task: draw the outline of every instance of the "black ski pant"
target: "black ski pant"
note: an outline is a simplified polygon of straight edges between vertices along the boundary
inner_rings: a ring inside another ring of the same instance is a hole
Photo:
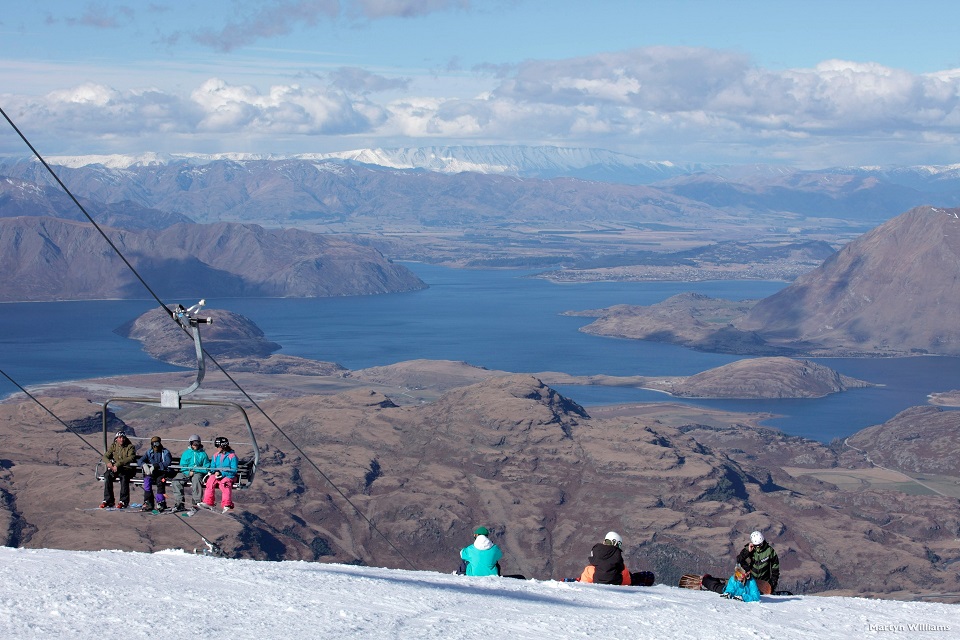
[[[104,475],[104,484],[103,501],[110,505],[115,504],[114,489],[114,480],[119,478],[120,486],[120,500],[125,506],[129,506],[130,502],[130,481],[136,472],[135,469],[130,469],[118,468],[117,472],[109,469],[105,470]]]

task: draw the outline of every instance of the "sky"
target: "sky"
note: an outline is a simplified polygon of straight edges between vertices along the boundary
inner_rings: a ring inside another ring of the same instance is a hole
[[[652,161],[789,164],[799,166],[954,164],[960,161],[960,52],[955,35],[960,3],[926,0],[790,0],[592,0],[207,0],[189,3],[160,0],[35,0],[6,3],[0,15],[0,106],[43,155],[170,153],[245,153],[286,155],[374,148],[509,144],[608,149]],[[7,122],[0,121],[0,155],[29,155],[29,151]]]
[[[475,578],[436,573],[301,562],[262,562],[205,557],[174,550],[150,554],[115,551],[80,552],[0,548],[0,638],[65,638],[99,640],[122,628],[124,639],[178,637],[285,639],[290,638],[383,638],[517,640],[552,638],[631,638],[669,640],[780,638],[786,640],[844,640],[875,637],[955,638],[960,625],[960,607],[946,604],[812,596],[763,596],[759,604],[724,600],[714,593],[659,585],[643,588],[487,577]]]

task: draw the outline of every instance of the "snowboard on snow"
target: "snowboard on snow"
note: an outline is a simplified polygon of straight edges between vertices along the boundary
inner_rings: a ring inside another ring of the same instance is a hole
[[[697,590],[700,590],[702,586],[702,580],[703,576],[698,574],[683,574],[680,579],[678,585],[681,588]]]
[[[655,579],[655,574],[650,571],[631,572],[631,584],[634,586],[653,586]]]

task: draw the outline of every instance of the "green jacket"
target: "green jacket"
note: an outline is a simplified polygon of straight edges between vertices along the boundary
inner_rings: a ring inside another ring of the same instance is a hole
[[[121,445],[114,441],[103,455],[103,460],[106,465],[114,464],[118,467],[124,467],[135,461],[137,457],[135,447],[128,439],[125,444]]]
[[[780,572],[778,555],[774,549],[768,542],[765,541],[751,552],[748,545],[743,548],[737,558],[737,563],[752,574],[755,579],[764,580],[770,584],[772,589],[776,590]]]

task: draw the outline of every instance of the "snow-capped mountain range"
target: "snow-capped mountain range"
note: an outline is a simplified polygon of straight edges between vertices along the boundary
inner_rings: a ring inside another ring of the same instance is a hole
[[[200,165],[221,160],[238,162],[294,160],[319,161],[332,160],[392,169],[417,169],[446,174],[467,172],[541,178],[568,176],[640,184],[709,169],[706,165],[680,165],[667,161],[648,161],[628,155],[600,149],[586,149],[543,146],[538,147],[497,145],[493,146],[440,146],[388,149],[359,149],[339,152],[286,155],[237,153],[201,154],[190,153],[178,154],[150,153],[127,155],[52,156],[46,159],[52,164],[74,168],[97,165],[112,169],[125,169],[136,166],[153,166],[181,162]]]
[[[240,153],[199,154],[195,153],[158,153],[68,156],[51,156],[46,159],[52,164],[74,168],[98,164],[110,169],[123,169],[135,166],[151,166],[182,162],[199,165],[225,160],[241,163],[256,161],[302,160],[315,161],[333,160],[392,169],[415,169],[448,174],[468,172],[526,177],[548,178],[563,176],[638,184],[646,184],[678,176],[701,173],[714,174],[732,179],[754,176],[770,177],[813,172],[784,165],[713,165],[698,163],[678,163],[667,160],[655,161],[602,149],[557,147],[551,146],[491,145],[487,146],[443,146],[360,149],[327,153],[311,153],[287,155]],[[960,178],[960,163],[948,165],[920,165],[901,167],[866,166],[860,167],[831,167],[819,169],[815,172],[873,174],[891,176],[913,176],[918,179],[944,177]]]
[[[48,163],[64,168],[58,173],[77,196],[108,203],[131,202],[138,206],[185,215],[198,222],[229,220],[271,225],[296,225],[307,219],[318,225],[341,221],[340,231],[363,232],[386,223],[399,228],[419,225],[474,228],[523,222],[546,227],[603,223],[628,226],[669,223],[703,228],[705,224],[760,224],[770,228],[797,228],[797,221],[840,220],[860,231],[918,206],[960,207],[960,164],[943,166],[828,168],[814,171],[779,165],[716,166],[653,161],[599,149],[578,149],[543,146],[461,146],[363,150],[284,156],[232,153],[207,155],[154,153],[131,155],[48,157]],[[30,158],[0,160],[0,177],[53,186],[40,163]],[[21,215],[26,206],[22,189],[8,196],[11,187],[0,184],[0,218]]]

